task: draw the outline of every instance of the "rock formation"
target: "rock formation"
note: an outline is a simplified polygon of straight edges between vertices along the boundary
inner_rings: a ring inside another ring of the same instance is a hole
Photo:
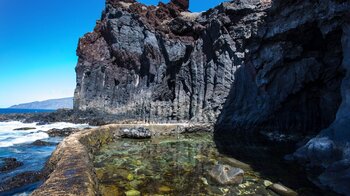
[[[216,122],[216,134],[227,133],[231,134],[240,129],[256,129],[289,133],[297,133],[303,136],[317,133],[324,128],[320,135],[295,153],[294,158],[324,167],[327,171],[318,179],[321,185],[330,187],[341,193],[349,192],[348,187],[350,169],[349,98],[350,40],[349,20],[350,1],[346,0],[239,0],[224,3],[204,13],[189,13],[188,8],[188,0],[173,0],[168,4],[161,3],[157,6],[145,6],[133,0],[107,0],[105,9],[93,32],[87,34],[80,39],[77,52],[79,59],[76,69],[77,75],[77,83],[74,106],[76,110],[94,110],[118,115],[124,118],[155,121],[183,121]]]
[[[224,25],[230,23],[228,16],[217,16],[218,9],[203,14],[187,12],[188,1],[184,0],[172,1],[168,4],[161,4],[147,7],[132,0],[124,1],[108,0],[101,19],[92,33],[88,33],[80,40],[77,52],[80,59],[76,68],[77,76],[77,86],[75,94],[75,108],[81,110],[93,109],[110,113],[119,114],[128,118],[158,121],[183,121],[190,120],[195,121],[214,122],[224,102],[234,78],[233,74],[238,66],[233,61],[237,61],[236,46]]]

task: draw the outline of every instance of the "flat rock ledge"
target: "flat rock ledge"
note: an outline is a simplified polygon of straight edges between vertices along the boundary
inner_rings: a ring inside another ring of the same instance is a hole
[[[59,144],[49,160],[47,162],[44,171],[49,175],[45,183],[32,193],[32,196],[61,195],[81,195],[88,196],[99,195],[98,183],[95,171],[92,162],[93,156],[91,155],[103,145],[113,140],[121,138],[122,134],[122,130],[142,127],[149,130],[153,137],[164,135],[179,134],[189,132],[197,132],[212,131],[212,126],[205,124],[185,124],[113,124],[100,127],[75,133],[66,138]]]

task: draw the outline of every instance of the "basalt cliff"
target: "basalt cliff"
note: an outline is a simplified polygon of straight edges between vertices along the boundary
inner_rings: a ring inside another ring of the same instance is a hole
[[[107,0],[105,9],[93,32],[87,34],[80,39],[78,48],[77,83],[74,100],[75,110],[94,110],[116,115],[123,119],[132,119],[159,122],[184,121],[216,123],[216,134],[233,134],[238,130],[263,130],[303,136],[319,134],[288,158],[301,161],[310,165],[322,167],[324,172],[318,176],[317,184],[344,194],[350,194],[350,93],[350,0],[237,0],[223,3],[214,8],[202,13],[190,13],[188,0],[173,0],[167,4],[161,3],[157,6],[146,6],[133,0]]]

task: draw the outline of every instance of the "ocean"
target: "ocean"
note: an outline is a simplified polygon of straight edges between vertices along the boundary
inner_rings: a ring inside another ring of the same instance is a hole
[[[0,108],[0,114],[6,114],[23,113],[39,113],[52,112],[56,110],[52,110],[38,109],[16,109],[4,108]]]
[[[37,123],[25,123],[17,121],[10,121],[8,122],[0,122],[0,167],[3,166],[5,158],[14,158],[23,164],[23,165],[12,170],[3,172],[0,172],[0,185],[2,185],[15,176],[25,172],[32,172],[39,171],[43,168],[45,163],[51,155],[57,144],[64,138],[58,137],[51,137],[45,132],[54,128],[58,129],[69,128],[85,128],[90,126],[86,124],[76,124],[61,122],[43,125],[37,125]],[[0,191],[0,195],[28,195],[42,183],[40,182],[36,182],[4,192]],[[7,109],[0,109],[0,113],[4,114],[15,113],[49,112],[54,110],[29,110]],[[48,142],[53,145],[43,146],[37,146],[32,143],[39,140]]]

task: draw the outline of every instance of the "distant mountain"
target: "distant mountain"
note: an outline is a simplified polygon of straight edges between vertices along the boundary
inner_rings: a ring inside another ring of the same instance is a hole
[[[42,101],[38,101],[29,103],[20,104],[9,107],[9,108],[16,109],[54,109],[69,108],[69,109],[73,108],[73,97],[70,97],[68,98],[54,99]]]

